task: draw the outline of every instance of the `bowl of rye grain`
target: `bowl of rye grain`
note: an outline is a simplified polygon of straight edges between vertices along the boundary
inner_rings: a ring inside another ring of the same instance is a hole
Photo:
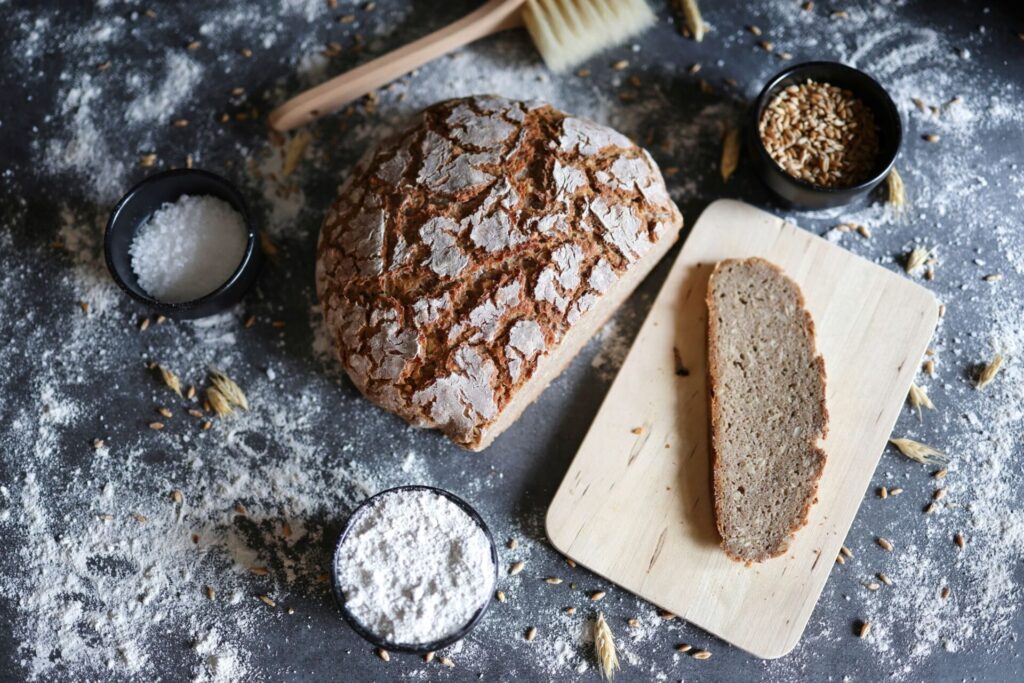
[[[864,72],[836,62],[806,62],[789,67],[770,79],[753,104],[748,132],[748,145],[758,177],[787,205],[796,208],[817,209],[844,205],[866,195],[881,183],[891,171],[902,141],[902,123],[896,106],[884,88]]]

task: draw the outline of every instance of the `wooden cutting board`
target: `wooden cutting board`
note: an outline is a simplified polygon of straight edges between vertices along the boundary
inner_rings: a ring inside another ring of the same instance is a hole
[[[777,658],[789,652],[799,640],[859,506],[938,321],[938,304],[929,292],[906,277],[880,267],[772,215],[736,201],[719,200],[706,209],[691,232],[548,511],[546,525],[551,543],[561,552],[600,575],[760,658]],[[706,283],[714,264],[723,258],[761,256],[777,264],[801,286],[816,326],[818,348],[825,359],[830,430],[824,445],[828,459],[809,520],[783,556],[749,568],[724,556],[714,522],[709,469],[706,369]]]

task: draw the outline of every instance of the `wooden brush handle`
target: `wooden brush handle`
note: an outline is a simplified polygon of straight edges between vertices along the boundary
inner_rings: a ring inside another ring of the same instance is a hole
[[[521,9],[526,0],[490,0],[486,4],[465,17],[414,42],[362,65],[304,92],[282,104],[269,114],[269,124],[273,129],[284,132],[315,120],[423,65],[434,59],[490,34],[522,25]]]

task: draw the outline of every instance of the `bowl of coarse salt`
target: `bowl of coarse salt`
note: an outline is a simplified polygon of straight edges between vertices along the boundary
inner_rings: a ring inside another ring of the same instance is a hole
[[[481,620],[489,604],[497,582],[497,553],[494,541],[482,517],[470,505],[453,494],[435,487],[414,485],[388,489],[367,499],[354,510],[338,540],[331,569],[334,591],[344,619],[360,636],[384,652],[428,653],[442,649],[464,638]]]
[[[151,176],[133,187],[115,206],[107,224],[104,243],[106,263],[115,282],[131,296],[159,313],[176,318],[199,318],[219,312],[237,303],[256,279],[262,261],[257,231],[250,219],[242,196],[229,181],[213,173],[197,169],[178,169]]]

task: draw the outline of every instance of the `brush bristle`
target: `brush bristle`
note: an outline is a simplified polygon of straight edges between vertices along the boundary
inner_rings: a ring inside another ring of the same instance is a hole
[[[600,51],[620,43],[642,31],[654,23],[655,17],[645,0],[528,0],[524,13],[524,22],[545,63],[554,71],[561,71],[585,60]]]

